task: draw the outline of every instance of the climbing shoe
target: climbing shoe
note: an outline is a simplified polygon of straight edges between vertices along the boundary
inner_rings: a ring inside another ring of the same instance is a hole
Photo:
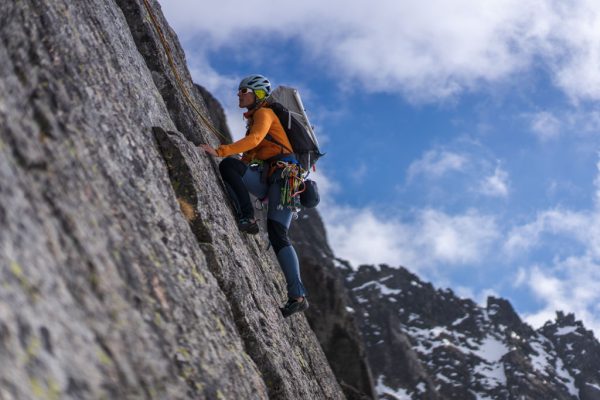
[[[280,309],[285,319],[286,318],[297,312],[302,312],[309,308],[308,300],[304,297],[302,301],[298,301],[294,299],[289,299],[287,303]]]
[[[238,226],[240,230],[241,231],[250,234],[254,235],[258,233],[259,231],[259,227],[256,221],[256,220],[248,218],[241,218],[238,222]]]

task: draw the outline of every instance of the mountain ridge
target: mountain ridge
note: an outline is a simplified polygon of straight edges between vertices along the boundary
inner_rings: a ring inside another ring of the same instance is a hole
[[[449,289],[436,289],[403,267],[392,268],[384,264],[377,266],[361,266],[355,270],[346,262],[338,259],[337,265],[344,274],[348,288],[352,294],[353,307],[367,345],[367,354],[380,398],[447,399],[504,398],[600,399],[600,345],[595,337],[574,315],[557,312],[557,318],[536,330],[523,322],[507,300],[489,296],[485,308],[468,299],[461,299]]]

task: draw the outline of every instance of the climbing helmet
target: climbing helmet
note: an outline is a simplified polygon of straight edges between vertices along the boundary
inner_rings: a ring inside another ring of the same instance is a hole
[[[269,81],[266,77],[257,74],[253,74],[244,78],[240,83],[238,89],[248,88],[252,89],[256,93],[262,91],[264,92],[264,97],[270,96],[271,90],[271,85]]]

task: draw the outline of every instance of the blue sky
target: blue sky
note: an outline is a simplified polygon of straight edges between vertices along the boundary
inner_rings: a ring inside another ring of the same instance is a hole
[[[452,1],[434,0],[419,2],[377,1],[288,2],[259,0],[250,3],[225,0],[209,4],[188,0],[160,0],[163,11],[182,43],[194,81],[208,88],[224,106],[235,138],[243,135],[243,123],[235,92],[240,78],[252,73],[264,74],[274,83],[298,87],[326,156],[319,163],[317,176],[324,199],[319,209],[326,223],[330,244],[338,256],[357,265],[383,263],[406,266],[430,282],[481,302],[490,294],[506,297],[534,327],[552,318],[556,309],[573,312],[598,334],[600,327],[600,229],[600,110],[600,2],[583,0],[572,2],[529,0]]]

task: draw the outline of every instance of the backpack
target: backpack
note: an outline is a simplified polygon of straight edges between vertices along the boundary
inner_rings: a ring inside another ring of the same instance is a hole
[[[297,159],[300,163],[305,171],[310,171],[314,166],[317,160],[325,154],[320,152],[318,142],[309,121],[299,94],[297,90],[293,88],[284,86],[278,86],[267,99],[268,105],[276,114],[282,125],[292,146]],[[265,138],[285,148],[286,147],[279,143],[269,135]]]

